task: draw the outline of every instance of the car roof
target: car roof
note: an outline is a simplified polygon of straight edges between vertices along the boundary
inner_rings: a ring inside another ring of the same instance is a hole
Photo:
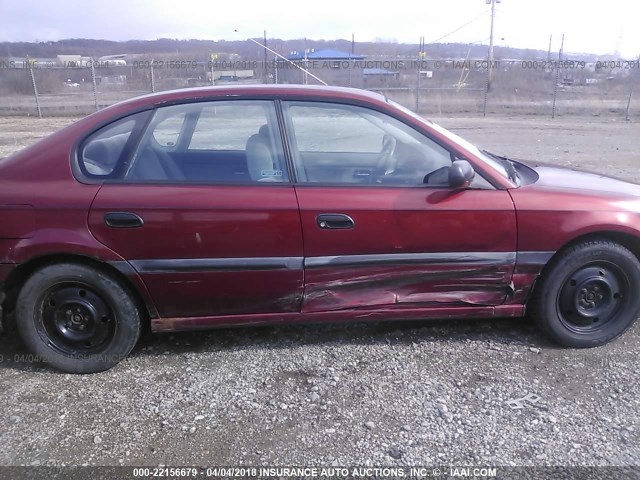
[[[117,105],[154,105],[176,101],[202,100],[208,98],[231,97],[238,97],[245,96],[250,97],[261,96],[278,98],[291,97],[297,97],[327,99],[349,99],[354,100],[386,102],[387,100],[385,96],[375,92],[353,88],[328,86],[304,85],[265,85],[233,85],[200,87],[171,90],[148,94],[121,102]]]

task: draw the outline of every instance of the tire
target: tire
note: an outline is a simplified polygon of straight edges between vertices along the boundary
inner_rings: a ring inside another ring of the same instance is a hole
[[[574,246],[563,252],[547,266],[534,294],[531,304],[532,317],[540,329],[556,342],[565,346],[577,348],[585,348],[603,345],[617,338],[632,326],[640,313],[640,263],[635,255],[623,246],[609,241],[593,241]]]
[[[140,315],[133,299],[126,289],[111,277],[101,271],[81,264],[62,263],[43,267],[28,278],[18,296],[16,308],[16,322],[19,333],[24,342],[37,357],[52,366],[65,372],[79,374],[101,372],[113,367],[129,354],[139,338],[141,327]]]

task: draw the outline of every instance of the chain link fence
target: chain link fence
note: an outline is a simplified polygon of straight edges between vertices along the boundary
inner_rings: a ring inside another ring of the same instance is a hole
[[[330,85],[363,88],[379,92],[413,110],[432,115],[539,115],[552,117],[568,115],[613,116],[630,120],[640,118],[640,109],[632,93],[640,80],[640,64],[636,61],[611,61],[590,63],[571,60],[557,61],[543,60],[496,60],[492,64],[482,59],[438,60],[402,58],[368,57],[364,59],[299,60],[292,63],[282,60],[203,61],[174,59],[168,60],[133,60],[124,65],[112,65],[108,62],[90,61],[82,65],[60,65],[56,63],[24,62],[20,65],[14,62],[0,62],[0,88],[0,115],[34,115],[43,116],[84,115],[125,99],[148,93],[179,88],[210,85],[271,84],[318,84],[313,74]],[[298,67],[304,68],[313,75],[307,74]]]

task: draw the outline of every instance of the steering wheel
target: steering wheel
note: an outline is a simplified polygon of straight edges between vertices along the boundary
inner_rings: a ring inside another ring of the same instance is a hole
[[[395,137],[385,133],[382,143],[382,148],[379,159],[377,163],[376,170],[377,176],[383,176],[392,173],[396,167],[396,159],[394,158],[394,154],[397,142]]]

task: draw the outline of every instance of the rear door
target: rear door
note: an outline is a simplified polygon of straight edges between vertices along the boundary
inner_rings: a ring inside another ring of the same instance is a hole
[[[448,187],[446,172],[452,161],[451,153],[423,134],[385,114],[359,106],[331,103],[290,101],[282,103],[298,179],[296,190],[300,206],[304,239],[305,273],[305,289],[303,311],[317,311],[376,306],[453,306],[498,305],[503,303],[508,292],[515,263],[516,239],[516,223],[514,207],[507,191],[496,189],[479,176],[467,190],[453,190]]]
[[[285,169],[282,143],[273,101],[230,101],[226,100],[161,107],[154,112],[134,152],[115,167],[117,174],[103,185],[95,199],[89,215],[90,228],[97,239],[125,258],[141,276],[151,293],[161,317],[178,317],[299,311],[303,284],[301,227],[296,196]],[[102,151],[91,138],[84,148],[85,156]],[[95,136],[98,140],[108,138],[108,131]],[[100,163],[87,158],[88,163]]]

